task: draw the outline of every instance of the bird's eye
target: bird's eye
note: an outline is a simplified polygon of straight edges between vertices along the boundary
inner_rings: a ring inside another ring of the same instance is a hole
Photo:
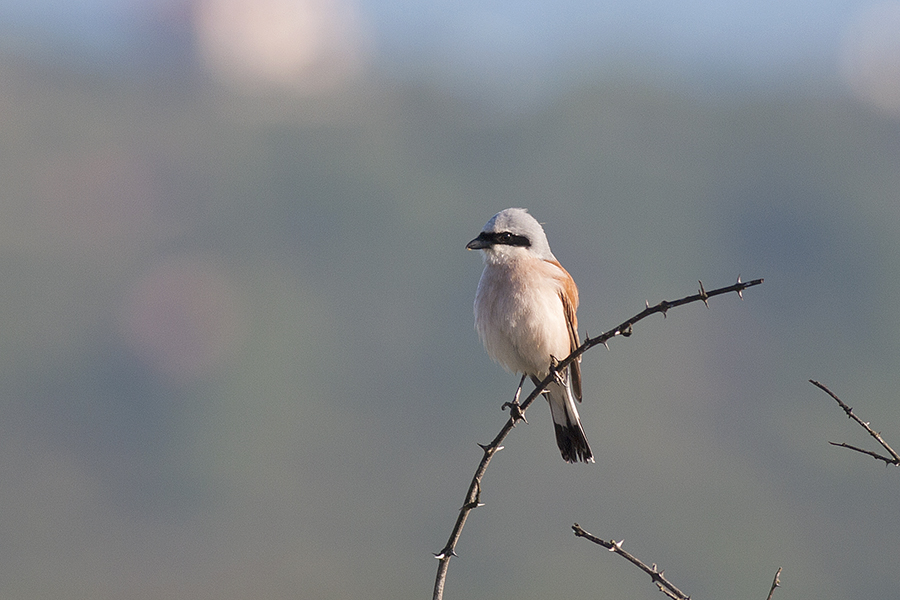
[[[497,236],[497,240],[501,243],[508,243],[512,238],[512,237],[511,233],[507,232],[502,232]]]

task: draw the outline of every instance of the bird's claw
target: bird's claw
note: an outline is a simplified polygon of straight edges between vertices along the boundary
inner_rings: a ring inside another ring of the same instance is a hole
[[[511,402],[506,402],[501,406],[501,410],[509,409],[511,418],[512,418],[514,424],[521,420],[527,424],[528,424],[523,411],[522,412],[521,405],[516,401]]]
[[[551,359],[550,370],[552,373],[557,384],[561,386],[565,386],[566,384],[565,374],[558,369],[559,361],[557,358],[551,355]],[[542,393],[548,393],[546,390]]]

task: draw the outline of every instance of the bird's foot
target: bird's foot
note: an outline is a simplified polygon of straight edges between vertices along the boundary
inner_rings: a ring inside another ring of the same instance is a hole
[[[550,371],[551,371],[557,384],[561,386],[565,386],[566,384],[565,376],[564,372],[558,369],[559,363],[560,362],[555,356],[551,355]]]
[[[514,424],[521,420],[527,424],[528,423],[517,399],[511,402],[506,402],[501,406],[501,410],[505,410],[508,408],[512,419]]]

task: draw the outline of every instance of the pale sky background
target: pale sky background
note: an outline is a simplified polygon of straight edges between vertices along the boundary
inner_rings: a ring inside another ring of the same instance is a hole
[[[855,38],[871,36],[870,28],[884,29],[876,51],[893,55],[891,69],[897,70],[897,2],[787,0],[783,1],[623,2],[434,2],[326,0],[269,0],[248,4],[235,0],[138,0],[24,1],[6,0],[0,4],[0,43],[15,52],[137,68],[177,68],[202,62],[209,39],[202,33],[211,13],[229,13],[239,23],[257,20],[265,12],[275,15],[288,41],[302,38],[303,24],[289,32],[285,12],[297,12],[321,33],[331,30],[354,55],[350,62],[392,73],[399,78],[430,78],[433,84],[458,94],[500,102],[510,108],[531,106],[575,82],[587,71],[601,72],[640,68],[689,80],[697,88],[746,89],[770,83],[775,77],[790,81],[799,73],[822,82],[840,77]],[[320,27],[319,16],[328,13],[331,24]],[[234,39],[232,30],[224,37]]]
[[[613,60],[632,53],[693,69],[745,68],[749,70],[779,71],[799,66],[827,69],[835,60],[848,25],[868,7],[879,4],[862,0],[708,1],[680,3],[659,1],[629,2],[450,1],[426,2],[364,0],[360,2],[344,2],[359,14],[364,30],[374,43],[376,60],[392,66],[426,66],[431,63],[445,63],[476,72],[510,68],[523,72],[544,72],[574,60]],[[191,10],[190,0],[4,0],[0,5],[0,26],[5,37],[38,38],[37,43],[56,43],[89,53],[130,56],[138,45],[153,39],[152,24],[166,23]],[[158,30],[158,40],[165,36]]]

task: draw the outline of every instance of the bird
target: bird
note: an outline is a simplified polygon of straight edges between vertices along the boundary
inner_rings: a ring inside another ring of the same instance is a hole
[[[489,356],[508,371],[522,375],[512,406],[516,407],[524,380],[528,376],[537,386],[550,373],[551,365],[569,356],[580,344],[577,326],[578,289],[572,277],[553,255],[541,224],[524,208],[508,208],[494,215],[486,224],[478,236],[465,246],[470,250],[480,250],[484,260],[484,269],[478,285],[474,304],[475,328]],[[549,402],[558,447],[564,461],[594,463],[593,454],[584,432],[576,404],[582,400],[580,357],[558,373],[543,394]]]

